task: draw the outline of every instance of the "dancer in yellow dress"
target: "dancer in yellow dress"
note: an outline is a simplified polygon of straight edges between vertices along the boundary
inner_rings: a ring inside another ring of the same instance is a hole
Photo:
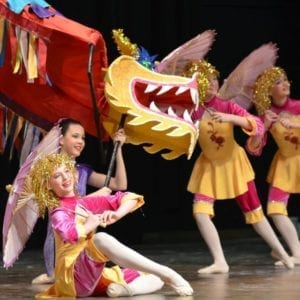
[[[287,268],[293,268],[294,264],[282,246],[269,223],[264,215],[254,182],[254,173],[244,149],[238,145],[234,138],[233,126],[239,126],[248,135],[252,137],[263,133],[263,125],[260,120],[232,101],[221,99],[217,94],[219,89],[218,72],[215,67],[205,60],[201,60],[189,63],[186,68],[185,75],[190,76],[197,72],[199,87],[199,92],[201,105],[194,113],[194,119],[199,120],[199,145],[202,151],[195,163],[188,185],[188,191],[194,194],[193,213],[199,230],[213,257],[213,264],[207,267],[199,269],[197,273],[225,273],[229,272],[229,266],[225,258],[217,229],[212,221],[215,200],[235,198],[245,217],[246,223],[251,224],[255,230],[266,242]]]
[[[295,264],[300,264],[300,244],[298,234],[294,225],[288,216],[288,200],[291,193],[300,193],[300,184],[299,186],[300,175],[300,101],[295,99],[290,98],[290,83],[284,70],[279,67],[273,67],[265,70],[257,79],[254,88],[254,103],[260,116],[264,123],[265,127],[265,135],[257,137],[249,144],[248,150],[255,155],[260,155],[264,147],[267,143],[267,136],[269,131],[278,148],[270,166],[267,178],[269,185],[269,191],[267,209],[267,213],[272,219],[274,223],[287,245],[290,251]]]

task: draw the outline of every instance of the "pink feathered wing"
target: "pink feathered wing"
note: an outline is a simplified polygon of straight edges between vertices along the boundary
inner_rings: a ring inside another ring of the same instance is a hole
[[[246,109],[250,108],[252,104],[252,100],[253,86],[255,82],[257,77],[267,68],[271,67],[275,64],[277,57],[277,53],[278,49],[274,43],[268,43],[261,46],[253,51],[239,63],[239,64],[224,81],[222,86],[219,91],[220,96],[225,99],[231,99]]]
[[[193,60],[198,60],[203,59],[208,52],[211,48],[211,46],[215,39],[216,32],[213,30],[207,30],[200,34],[199,34],[182,45],[174,50],[165,57],[161,62],[156,65],[155,71],[164,74],[181,75],[185,66],[189,62]]]
[[[25,186],[25,180],[33,164],[42,156],[59,151],[59,138],[61,135],[61,131],[58,125],[55,125],[43,139],[34,149],[29,155],[20,169],[13,183],[9,196],[5,212],[3,226],[3,259],[4,267],[7,268],[12,266],[18,258],[30,236],[37,221],[39,216],[38,209],[34,196]]]

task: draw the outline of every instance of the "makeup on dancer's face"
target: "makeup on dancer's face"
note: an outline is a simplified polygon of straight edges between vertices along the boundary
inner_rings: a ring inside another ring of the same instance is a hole
[[[48,182],[49,188],[54,191],[55,194],[61,197],[67,196],[73,193],[74,189],[74,180],[72,171],[66,166],[65,165],[61,165],[54,170],[51,175]]]
[[[63,136],[61,140],[61,151],[68,154],[70,157],[74,158],[79,157],[81,153],[85,146],[85,134],[84,129],[81,125],[77,124],[70,124],[68,128]]]
[[[286,76],[280,76],[274,83],[272,87],[270,89],[270,94],[272,98],[272,103],[275,105],[280,107],[281,106],[286,102],[287,98],[290,94],[290,83],[287,78]]]
[[[219,87],[219,82],[217,76],[213,75],[207,77],[209,84],[207,90],[207,100],[208,100],[213,96],[217,94]]]

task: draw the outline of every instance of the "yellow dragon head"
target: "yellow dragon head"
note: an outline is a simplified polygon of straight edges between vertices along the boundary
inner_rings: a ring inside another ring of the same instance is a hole
[[[145,144],[143,146],[145,151],[152,154],[160,152],[162,157],[169,160],[174,159],[184,154],[189,158],[191,157],[198,137],[198,125],[194,124],[191,118],[191,114],[198,106],[199,101],[198,88],[196,77],[188,78],[178,76],[161,74],[146,68],[137,62],[135,58],[125,55],[121,55],[110,64],[105,76],[105,95],[109,105],[108,111],[104,117],[103,124],[109,134],[115,132],[117,125],[120,121],[122,115],[126,114],[126,119],[124,128],[128,137],[127,142],[137,145]]]

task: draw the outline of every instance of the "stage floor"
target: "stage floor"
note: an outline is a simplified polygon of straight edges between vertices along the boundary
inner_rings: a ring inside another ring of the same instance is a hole
[[[296,266],[294,270],[288,270],[283,267],[274,266],[274,262],[270,256],[270,249],[259,237],[251,235],[247,236],[240,234],[236,237],[222,237],[225,254],[230,265],[230,271],[228,274],[200,275],[196,274],[198,269],[211,263],[211,259],[206,247],[200,237],[195,233],[195,239],[191,240],[190,235],[186,242],[173,242],[168,242],[164,239],[147,242],[140,245],[129,245],[134,249],[158,262],[165,264],[173,268],[183,275],[191,284],[194,289],[194,295],[189,297],[179,297],[167,286],[155,294],[130,297],[125,299],[165,300],[171,299],[228,300],[232,299],[239,300],[263,300],[267,299],[278,300],[300,300],[300,266]],[[0,299],[34,299],[34,295],[48,286],[31,285],[31,280],[37,275],[44,272],[42,254],[42,250],[27,250],[22,253],[19,259],[13,267],[7,270],[0,268]],[[109,299],[104,297],[95,298],[80,298],[83,299]]]

